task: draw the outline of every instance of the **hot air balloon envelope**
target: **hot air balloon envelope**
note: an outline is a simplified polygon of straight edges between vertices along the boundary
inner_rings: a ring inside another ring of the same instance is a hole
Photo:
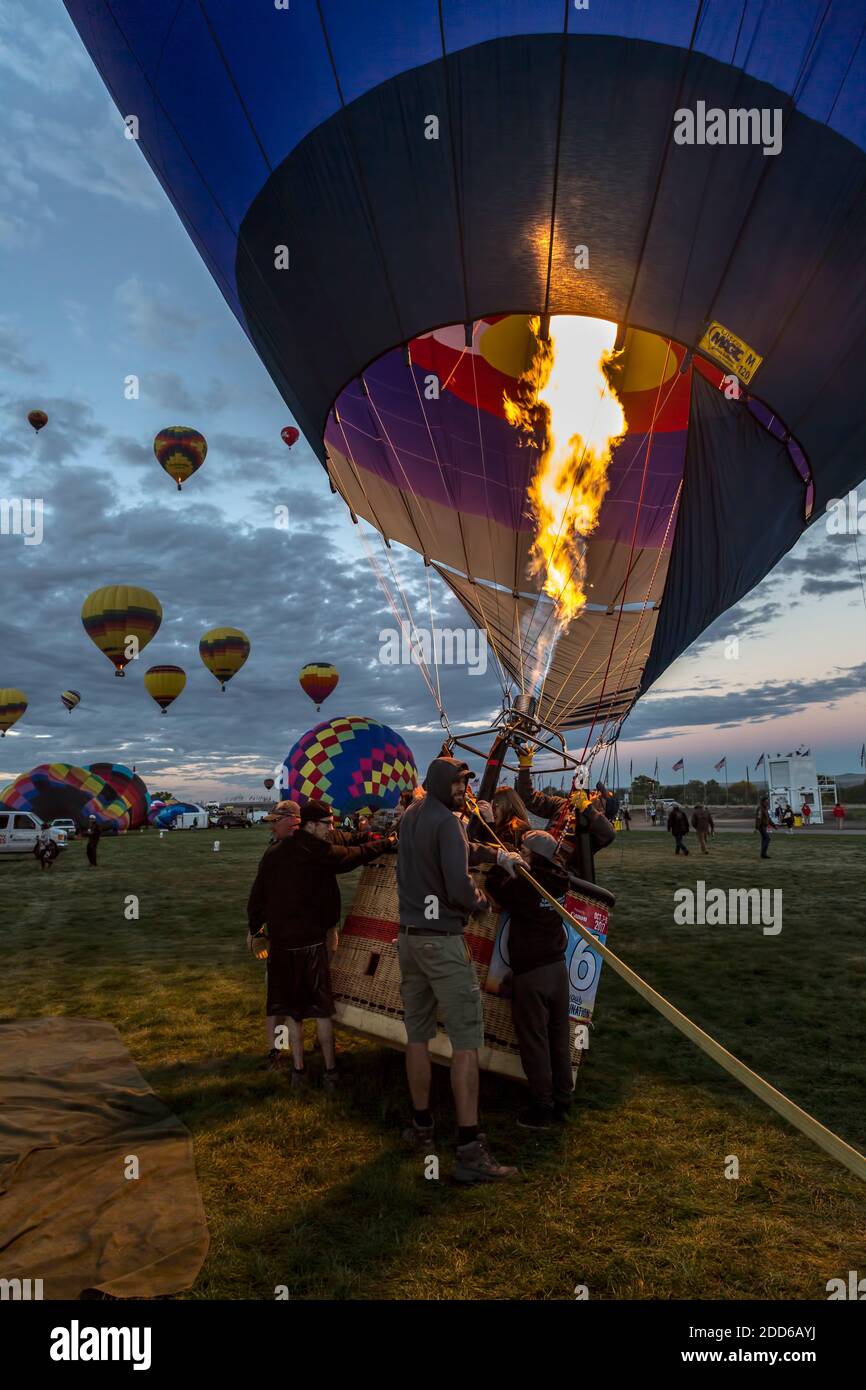
[[[86,632],[94,643],[114,665],[116,676],[123,676],[125,667],[133,657],[132,653],[142,651],[158,630],[163,616],[160,601],[149,590],[125,585],[111,585],[95,591],[88,596],[82,608],[81,617]]]
[[[286,445],[290,448],[295,444],[300,436],[299,430],[293,426],[286,426],[281,431],[281,437]]]
[[[223,691],[227,682],[239,671],[246,661],[251,649],[249,640],[241,630],[229,627],[213,628],[200,638],[199,651],[202,662],[220,683]]]
[[[145,672],[144,681],[145,688],[161,709],[163,714],[185,688],[187,677],[183,669],[175,665],[158,665],[150,668]]]
[[[339,681],[339,674],[336,668],[330,663],[326,662],[318,663],[307,663],[300,672],[299,681],[301,687],[318,709],[321,705],[332,693]]]
[[[28,421],[37,433],[48,423],[48,415],[42,410],[31,410],[27,417]]]
[[[176,483],[178,489],[203,465],[207,452],[207,441],[201,433],[194,429],[184,426],[172,426],[159,431],[154,440],[154,453],[161,466]]]
[[[27,696],[19,690],[12,688],[0,688],[0,736],[5,737],[6,731],[15,725],[25,712],[28,706]]]
[[[412,752],[403,739],[390,727],[367,717],[345,716],[319,724],[302,736],[289,752],[284,763],[285,796],[302,804],[308,800],[322,800],[342,816],[364,809],[375,810],[397,806],[401,791],[413,789],[417,781],[417,770]]]
[[[81,700],[81,696],[80,692],[73,690],[64,690],[60,698],[65,708],[71,713],[73,709],[77,707]]]

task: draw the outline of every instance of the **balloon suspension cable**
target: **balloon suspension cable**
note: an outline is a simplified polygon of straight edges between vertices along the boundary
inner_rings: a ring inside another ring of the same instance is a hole
[[[705,1032],[650,985],[589,931],[532,876],[527,866],[512,860],[515,870],[547,903],[567,926],[573,928],[588,946],[612,967],[614,971],[674,1027],[753,1094],[809,1139],[866,1183],[866,1157],[772,1086]],[[485,822],[488,832],[501,851],[513,853],[499,838],[492,826]],[[465,800],[471,812],[479,816],[478,803],[468,787]]]

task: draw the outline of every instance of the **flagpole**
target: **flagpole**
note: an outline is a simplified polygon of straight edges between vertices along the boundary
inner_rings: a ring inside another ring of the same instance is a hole
[[[748,804],[751,800],[750,790],[749,773],[749,767],[747,763],[746,768],[746,799]]]
[[[729,786],[728,775],[727,762],[725,757],[725,768],[726,790],[726,807],[729,803]]]
[[[682,764],[682,777],[683,795],[684,797],[685,785],[685,769],[684,758]]]

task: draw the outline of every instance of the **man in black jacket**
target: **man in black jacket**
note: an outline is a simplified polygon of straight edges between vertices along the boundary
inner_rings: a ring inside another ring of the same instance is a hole
[[[569,980],[565,957],[568,938],[563,922],[544,897],[522,876],[511,877],[499,866],[488,871],[485,890],[503,907],[509,910],[508,949],[512,978],[512,1015],[523,1067],[533,1103],[518,1114],[516,1123],[526,1129],[545,1129],[568,1116],[573,1090],[569,1010]],[[549,833],[532,830],[523,835],[520,851],[535,881],[563,905],[569,882],[567,873],[557,860],[557,842]]]
[[[519,753],[519,770],[515,788],[529,811],[550,821],[548,830],[555,831],[563,841],[561,852],[566,867],[586,882],[595,883],[594,854],[614,842],[616,831],[602,812],[598,792],[594,798],[576,791],[571,798],[547,795],[533,789],[530,772],[533,754],[531,750],[525,749]],[[563,828],[559,823],[567,818],[568,824]]]
[[[274,1025],[287,1018],[293,1058],[293,1085],[307,1085],[304,1057],[303,1021],[315,1017],[318,1037],[325,1062],[325,1085],[330,1088],[338,1085],[332,1017],[334,1012],[328,948],[335,948],[341,905],[337,876],[369,862],[393,846],[393,841],[378,839],[362,845],[348,846],[332,843],[333,815],[330,806],[312,800],[300,810],[300,829],[269,847],[263,856],[248,901],[248,931],[252,938],[267,924],[269,941],[267,1015]],[[282,1057],[275,1048],[274,1069],[281,1069]]]
[[[689,821],[686,813],[679,805],[674,804],[668,816],[667,829],[675,838],[675,855],[682,853],[687,857],[690,853],[683,842],[684,838],[689,832]]]

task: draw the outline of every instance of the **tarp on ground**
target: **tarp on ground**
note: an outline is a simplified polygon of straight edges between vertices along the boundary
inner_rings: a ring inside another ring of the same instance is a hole
[[[54,1017],[10,1022],[0,1025],[0,1279],[41,1279],[44,1299],[76,1299],[89,1288],[120,1297],[150,1298],[179,1292],[193,1285],[207,1253],[209,1237],[195,1170],[191,1135],[146,1083],[113,1025],[88,1019]],[[132,1156],[138,1159],[138,1177],[129,1177]]]

